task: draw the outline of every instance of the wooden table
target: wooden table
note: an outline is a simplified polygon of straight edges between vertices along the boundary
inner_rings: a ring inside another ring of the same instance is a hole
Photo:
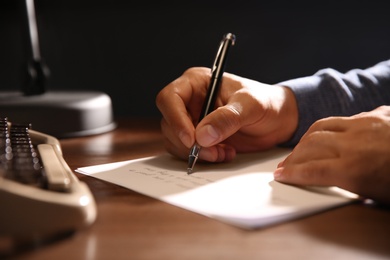
[[[75,174],[83,181],[87,183],[95,197],[98,209],[98,217],[93,225],[72,235],[16,253],[15,257],[22,259],[169,259],[328,259],[390,259],[390,209],[356,204],[346,206],[302,219],[252,231],[244,230],[168,204],[121,187],[86,176]],[[65,160],[73,170],[79,167],[132,159],[153,155],[165,152],[158,120],[127,119],[119,121],[118,128],[112,132],[100,135],[61,140]]]

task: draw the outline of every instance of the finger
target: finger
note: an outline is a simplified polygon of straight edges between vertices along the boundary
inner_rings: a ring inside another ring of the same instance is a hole
[[[176,136],[181,136],[183,144],[187,146],[191,146],[194,141],[193,133],[194,129],[191,118],[187,111],[185,104],[186,100],[183,99],[175,85],[181,82],[174,82],[167,87],[160,91],[156,99],[156,104],[162,115],[164,119],[165,128],[169,128],[173,131]]]
[[[232,105],[227,105],[219,108],[211,113],[201,121],[198,125],[196,129],[196,139],[199,144],[204,147],[208,147],[212,146],[221,142],[237,131],[241,126],[241,121],[240,114]]]
[[[199,115],[195,115],[198,111],[194,108],[201,107],[201,103],[202,97],[200,92],[193,91],[196,89],[200,89],[204,86],[207,86],[208,77],[204,68],[194,68],[188,70],[179,78],[172,82],[159,92],[156,98],[156,104],[167,124],[172,130],[181,140],[185,146],[189,148],[195,141],[193,120]],[[192,105],[193,102],[196,105]]]
[[[230,161],[235,155],[235,151],[233,148],[219,144],[209,147],[202,147],[199,153],[199,160],[202,161],[213,162],[217,162]],[[188,159],[190,149],[184,146],[178,137],[170,131],[166,128],[162,127],[163,136],[165,137],[165,147],[168,152],[182,159]]]
[[[164,137],[164,144],[167,151],[172,154],[182,159],[188,158],[189,148],[186,147],[178,136],[167,123],[164,117],[161,121],[161,130]]]
[[[214,111],[205,117],[198,125],[196,129],[196,139],[200,145],[207,147],[220,143],[228,138],[244,127],[248,127],[255,124],[257,122],[262,120],[264,111],[264,104],[257,99],[254,95],[254,91],[249,92],[248,89],[240,89],[234,92],[232,91],[222,94],[222,102],[225,102],[225,105],[219,107]],[[227,89],[230,84],[241,84],[238,82],[233,82],[232,78],[226,77],[224,80],[224,85]]]
[[[222,144],[219,144],[214,146],[206,148],[202,148],[199,155],[199,161],[216,162],[228,162],[233,160],[236,155],[236,152],[234,148],[230,146]],[[168,152],[184,160],[188,159],[189,149],[183,145],[179,138],[172,132],[170,127],[168,127],[166,121],[162,118],[161,125],[162,133],[165,138],[164,143],[165,141],[165,147]]]
[[[219,144],[214,146],[208,147],[203,147],[200,151],[199,156],[199,160],[203,161],[212,162],[228,162],[232,161],[235,157],[236,156],[236,152],[234,148],[230,146],[222,144]]]
[[[286,166],[290,164],[297,164],[306,162],[314,160],[333,159],[340,157],[340,142],[339,140],[343,138],[341,134],[336,132],[322,131],[317,131],[304,136],[289,155],[285,159],[279,166]]]
[[[338,160],[330,159],[326,159],[322,160],[318,160],[310,161],[304,163],[298,164],[291,164],[286,166],[280,167],[275,170],[274,175],[275,180],[280,182],[297,185],[308,186],[336,186],[343,187],[342,183],[346,183],[343,180],[344,176],[340,169],[343,169]]]

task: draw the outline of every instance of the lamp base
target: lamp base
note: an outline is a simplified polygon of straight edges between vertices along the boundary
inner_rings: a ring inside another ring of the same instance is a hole
[[[113,130],[116,126],[113,117],[112,105],[110,97],[104,93],[96,91],[50,91],[40,95],[26,96],[23,93],[14,91],[0,91],[0,117],[8,117],[10,122],[21,123],[31,123],[34,130],[51,135],[58,138],[62,138],[92,135],[103,133]]]

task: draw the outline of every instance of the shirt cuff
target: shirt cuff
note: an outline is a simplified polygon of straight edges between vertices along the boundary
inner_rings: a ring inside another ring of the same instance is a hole
[[[295,146],[299,142],[301,138],[311,125],[314,122],[319,119],[317,114],[309,112],[313,110],[313,104],[323,102],[318,94],[318,87],[321,82],[321,77],[317,76],[307,76],[309,77],[304,77],[281,82],[277,84],[291,89],[295,96],[297,102],[298,110],[298,126],[295,133],[289,141],[280,144],[280,146],[286,147],[290,147]]]

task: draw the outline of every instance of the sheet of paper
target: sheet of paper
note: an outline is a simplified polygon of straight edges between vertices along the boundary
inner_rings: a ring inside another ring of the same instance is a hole
[[[303,188],[282,184],[273,180],[273,171],[277,165],[291,150],[285,149],[276,149],[261,153],[241,154],[232,163],[210,164],[197,163],[194,174],[188,175],[186,171],[187,163],[167,154],[152,157],[80,168],[75,171],[106,181],[113,183],[182,208],[244,228],[257,228],[313,214],[330,208],[340,206],[351,202],[356,199],[356,195],[334,187],[324,188]]]

